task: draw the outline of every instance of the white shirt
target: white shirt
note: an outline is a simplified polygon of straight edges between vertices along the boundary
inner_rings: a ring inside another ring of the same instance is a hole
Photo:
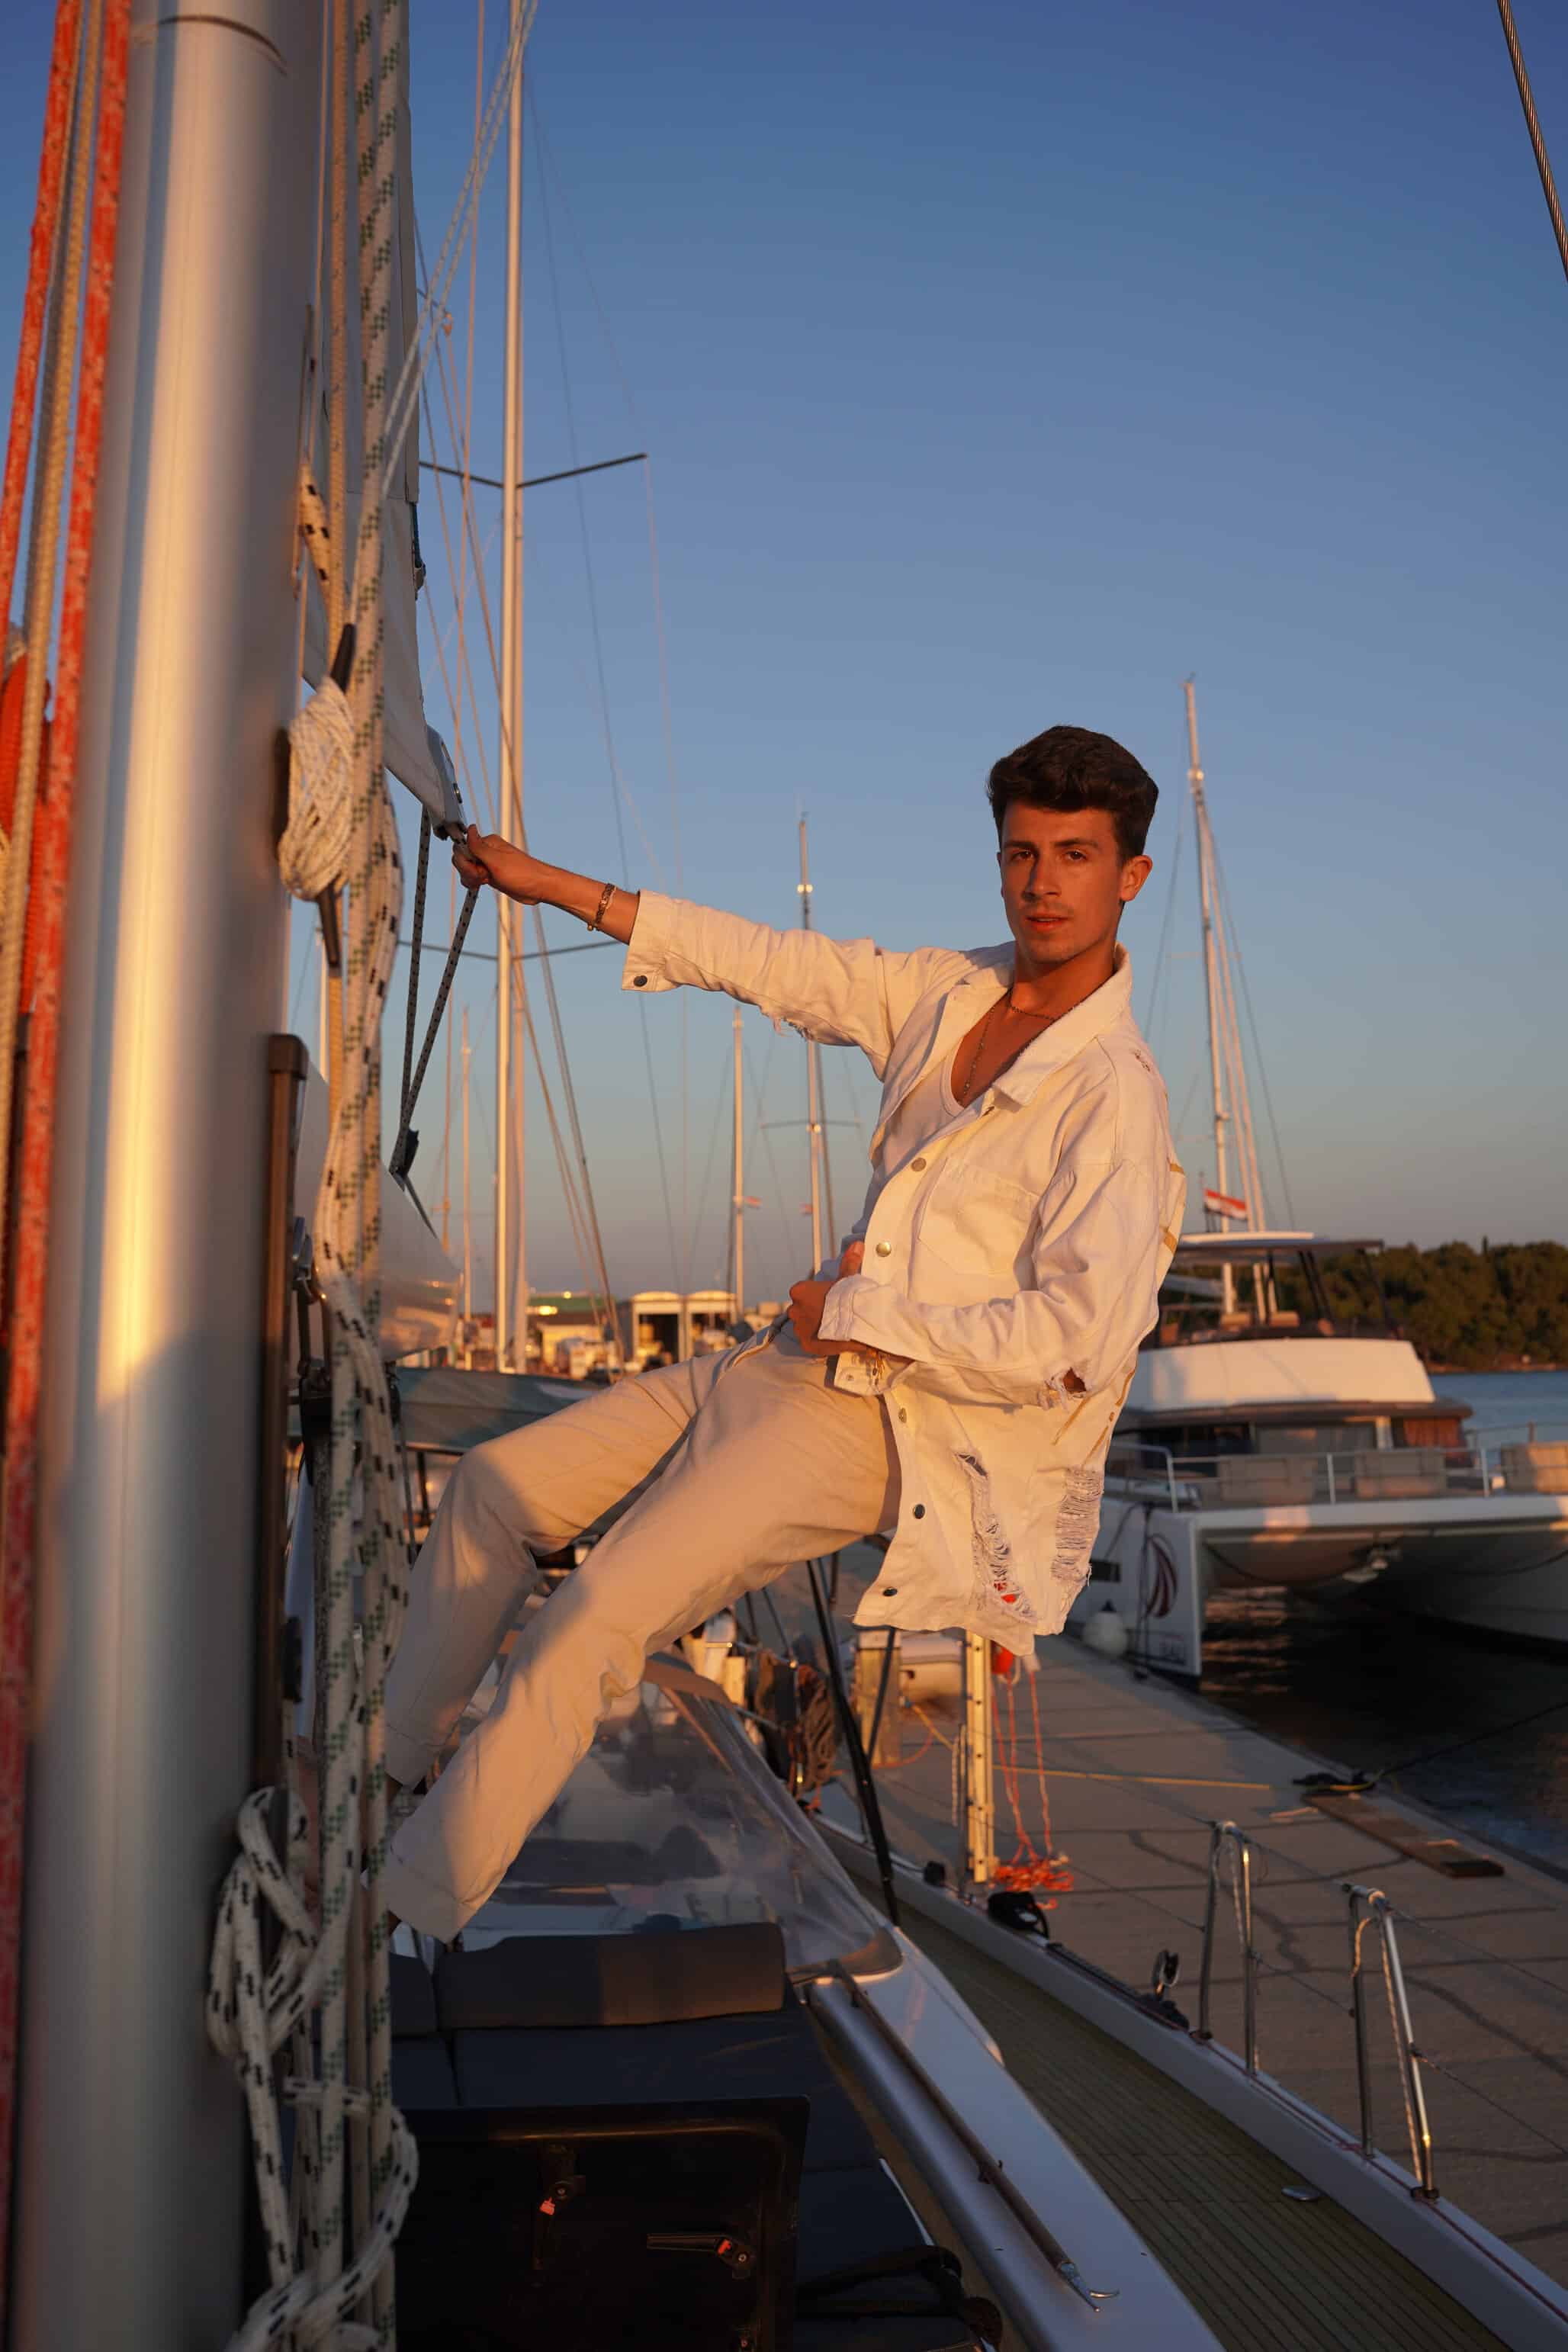
[[[963,1107],[953,1093],[952,1080],[956,1051],[942,1065],[928,1071],[917,1083],[889,1121],[880,1159],[885,1171],[899,1169],[949,1122],[962,1115]],[[874,1173],[861,1216],[864,1223],[887,1179]]]
[[[1041,1034],[966,1108],[941,1090],[954,1046],[1007,989],[1013,947],[883,952],[875,943],[768,928],[645,890],[628,950],[622,985],[656,991],[684,984],[725,991],[824,1043],[859,1045],[884,1085],[869,1187],[855,1234],[866,1244],[862,1272],[832,1286],[820,1333],[909,1360],[880,1385],[866,1360],[845,1355],[835,1369],[838,1384],[881,1386],[902,1471],[900,1518],[885,1572],[861,1602],[862,1622],[921,1629],[963,1624],[1021,1649],[1034,1633],[1058,1632],[1088,1571],[1102,1482],[1101,1465],[1178,1233],[1185,1183],[1171,1147],[1164,1087],[1130,1013],[1131,965],[1120,948],[1111,979]]]

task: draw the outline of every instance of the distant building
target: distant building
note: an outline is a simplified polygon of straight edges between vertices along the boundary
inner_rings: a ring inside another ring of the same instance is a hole
[[[693,1355],[719,1350],[731,1345],[734,1309],[733,1293],[725,1290],[707,1289],[685,1295],[669,1290],[647,1290],[617,1302],[616,1314],[629,1370],[640,1370],[683,1360]]]
[[[528,1350],[531,1368],[582,1379],[611,1362],[610,1329],[601,1302],[588,1294],[566,1292],[530,1294]]]
[[[616,1351],[612,1339],[617,1331],[627,1369],[636,1371],[725,1349],[734,1343],[735,1307],[732,1292],[713,1287],[684,1294],[664,1289],[645,1290],[616,1302],[614,1327],[592,1295],[569,1291],[530,1294],[526,1369],[584,1381],[615,1368]],[[496,1368],[494,1315],[487,1312],[459,1322],[450,1359],[478,1370]],[[780,1310],[766,1302],[744,1319],[749,1328],[760,1328]]]

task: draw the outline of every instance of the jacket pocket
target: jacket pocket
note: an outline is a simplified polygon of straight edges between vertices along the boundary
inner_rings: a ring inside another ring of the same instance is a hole
[[[1025,1250],[1039,1203],[1037,1193],[1001,1176],[960,1166],[942,1171],[921,1206],[913,1238],[917,1252],[928,1253],[959,1276],[980,1278],[984,1286],[975,1296],[997,1296],[997,1286],[1014,1282],[1016,1263]]]

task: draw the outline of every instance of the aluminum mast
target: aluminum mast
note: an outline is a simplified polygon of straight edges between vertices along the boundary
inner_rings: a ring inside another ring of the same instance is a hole
[[[743,1045],[742,1010],[737,1002],[733,1013],[732,1242],[731,1245],[733,1307],[736,1318],[744,1317],[744,1211],[745,1205],[743,1163]]]
[[[318,0],[253,0],[231,14],[183,15],[138,0],[132,37],[121,213],[86,646],[61,1032],[38,1517],[37,1668],[30,1779],[12,2350],[223,2344],[241,2312],[246,2159],[243,2099],[228,2066],[207,2044],[202,1995],[213,1905],[249,1778],[258,1513],[268,1037],[279,1027],[289,919],[274,852],[278,736],[295,711],[297,478],[310,340],[323,15]]]
[[[1211,1095],[1215,1167],[1215,1190],[1222,1198],[1229,1197],[1227,1139],[1232,1129],[1243,1196],[1242,1210],[1220,1209],[1223,1230],[1237,1223],[1250,1232],[1266,1227],[1265,1208],[1236,1001],[1230,947],[1224,922],[1218,869],[1199,755],[1194,678],[1188,677],[1184,686],[1189,749],[1188,779],[1192,795],[1197,845],[1204,963],[1211,1070]],[[1234,1269],[1222,1267],[1222,1307],[1225,1314],[1235,1312]],[[1261,1272],[1255,1269],[1254,1278],[1260,1311],[1263,1304]]]
[[[837,1241],[826,1127],[823,1119],[820,1045],[808,1038],[806,1044],[808,1148],[810,1158],[810,1205],[814,1276],[822,1265],[824,1255],[824,1209],[829,1234]],[[807,821],[804,814],[799,821],[800,880],[797,885],[803,929],[812,929],[812,886],[808,873]]]

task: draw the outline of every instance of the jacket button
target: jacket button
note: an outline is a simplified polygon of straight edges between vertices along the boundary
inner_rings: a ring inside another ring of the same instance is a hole
[[[887,1587],[882,1589],[881,1597],[890,1598],[896,1597],[899,1589],[895,1587]]]
[[[891,1244],[886,1241],[880,1241],[876,1245],[876,1255],[882,1257],[886,1257],[891,1254]]]
[[[912,1516],[917,1519],[922,1518],[925,1515],[925,1505],[917,1503],[912,1508]]]
[[[638,988],[646,987],[647,983],[647,979],[646,974],[639,973],[635,975],[633,984]]]
[[[904,1408],[900,1408],[898,1413],[898,1418],[900,1423],[907,1423],[908,1417],[907,1412]]]
[[[927,1164],[926,1159],[921,1155],[912,1160],[910,1163],[911,1171],[920,1171],[924,1170]]]

